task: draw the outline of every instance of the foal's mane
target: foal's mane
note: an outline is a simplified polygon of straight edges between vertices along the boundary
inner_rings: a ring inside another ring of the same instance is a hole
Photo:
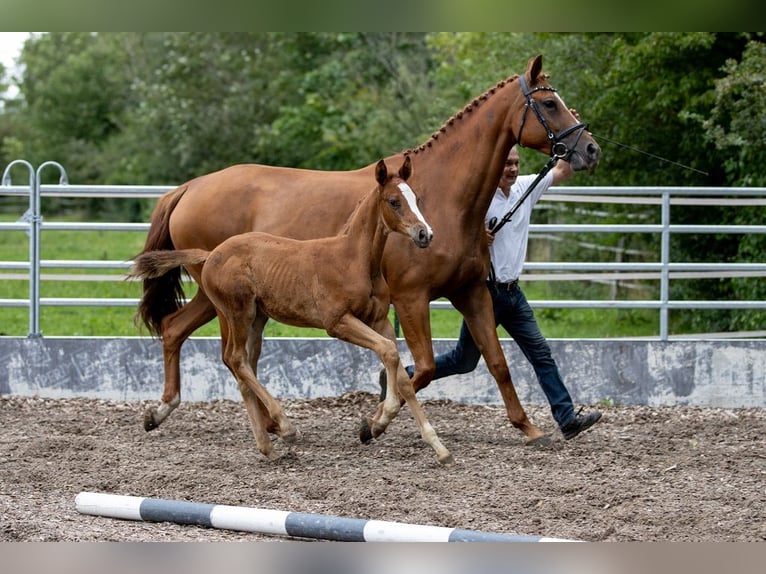
[[[343,225],[338,235],[344,235],[348,234],[350,229],[350,225],[354,219],[358,211],[362,208],[362,204],[363,204],[369,199],[371,199],[371,196],[378,191],[379,187],[376,186],[358,200],[354,208],[346,221]]]
[[[448,127],[452,127],[456,122],[462,119],[465,115],[470,113],[491,97],[498,90],[502,88],[509,83],[518,79],[519,75],[517,74],[500,81],[495,85],[465,105],[463,109],[459,111],[451,117],[442,125],[440,129],[433,133],[426,142],[415,148],[411,148],[403,152],[405,154],[417,154],[432,146],[433,143],[439,138],[440,134],[446,133]]]

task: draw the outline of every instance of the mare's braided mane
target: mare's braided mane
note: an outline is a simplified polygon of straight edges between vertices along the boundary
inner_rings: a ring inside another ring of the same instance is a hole
[[[445,122],[440,129],[433,133],[426,142],[415,148],[411,148],[403,152],[405,155],[410,154],[417,154],[432,146],[433,142],[437,140],[441,134],[446,133],[447,129],[463,118],[467,114],[471,113],[496,92],[507,84],[517,79],[519,75],[515,75],[503,80],[502,80],[479,96],[475,98]]]

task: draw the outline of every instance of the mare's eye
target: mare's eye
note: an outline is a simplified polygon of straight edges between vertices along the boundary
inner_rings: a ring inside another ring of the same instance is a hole
[[[396,210],[400,209],[401,205],[401,203],[399,199],[395,198],[391,198],[387,201],[391,207]]]
[[[551,110],[555,110],[557,106],[556,101],[552,99],[547,99],[542,102],[546,109]]]

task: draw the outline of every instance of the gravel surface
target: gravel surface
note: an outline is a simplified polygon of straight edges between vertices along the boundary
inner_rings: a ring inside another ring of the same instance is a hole
[[[766,534],[766,409],[606,407],[601,422],[572,441],[563,441],[545,407],[529,406],[526,411],[539,426],[554,433],[554,443],[546,448],[525,446],[523,434],[511,427],[501,406],[467,406],[447,401],[424,401],[425,412],[457,462],[444,468],[421,438],[406,406],[384,435],[368,444],[359,443],[357,431],[361,416],[373,414],[377,399],[368,393],[353,393],[340,397],[282,403],[302,435],[292,448],[276,439],[279,458],[271,462],[257,452],[241,402],[183,403],[160,428],[147,434],[142,427],[142,410],[151,403],[0,396],[0,541],[281,541],[273,536],[173,524],[129,521],[79,514],[73,501],[81,490],[253,507],[587,541],[764,542]]]

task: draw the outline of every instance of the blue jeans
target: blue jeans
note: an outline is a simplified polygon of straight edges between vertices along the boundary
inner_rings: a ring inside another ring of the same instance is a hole
[[[541,387],[549,403],[554,420],[561,427],[570,421],[574,416],[574,409],[571,397],[561,378],[558,368],[551,354],[550,346],[542,334],[536,321],[533,311],[521,289],[517,285],[509,291],[495,288],[490,282],[489,287],[492,298],[496,325],[502,326],[514,340],[532,366]],[[456,347],[451,351],[435,357],[435,371],[433,380],[456,374],[472,372],[478,364],[481,354],[464,320]],[[409,366],[405,369],[411,377],[414,372],[413,366]]]

